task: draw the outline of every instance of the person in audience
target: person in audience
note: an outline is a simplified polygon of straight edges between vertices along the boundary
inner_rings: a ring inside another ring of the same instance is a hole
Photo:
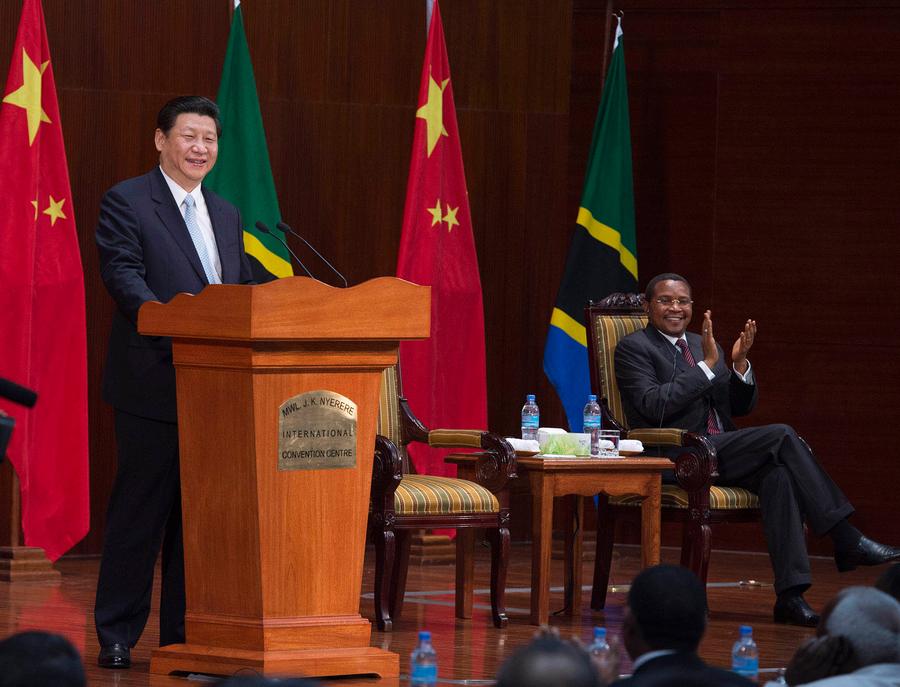
[[[583,648],[562,640],[553,633],[542,633],[529,644],[513,653],[500,667],[497,677],[497,687],[599,687],[603,685],[589,655]]]
[[[816,638],[799,649],[789,664],[785,677],[789,685],[811,685],[817,687],[900,687],[900,602],[880,590],[867,587],[851,587],[841,591],[826,607]]]
[[[71,643],[62,636],[41,631],[29,631],[15,634],[0,642],[0,687],[85,687],[86,683],[85,673],[79,653]]]
[[[900,602],[900,564],[894,564],[880,576],[875,585],[876,588],[888,594]]]
[[[724,352],[714,337],[712,314],[708,309],[703,316],[700,335],[686,331],[693,317],[693,293],[686,279],[678,274],[664,273],[649,280],[644,304],[649,320],[647,327],[621,339],[615,351],[615,373],[630,428],[674,427],[703,435],[716,450],[719,475],[716,484],[746,488],[758,495],[766,539],[775,575],[776,600],[772,614],[776,622],[816,627],[820,619],[802,596],[812,582],[804,532],[804,519],[814,533],[833,538],[835,563],[841,572],[900,559],[900,548],[883,545],[866,537],[847,520],[855,509],[821,466],[808,446],[789,425],[777,424],[737,429],[731,418],[748,414],[757,404],[756,371],[747,359],[758,330],[755,320],[747,319],[731,349],[731,366],[726,365]]]
[[[687,568],[669,565],[659,565],[644,570],[633,580],[628,596],[622,631],[623,643],[633,661],[633,675],[613,683],[616,687],[677,686],[689,685],[693,687],[719,686],[728,687],[750,687],[754,683],[734,673],[708,665],[698,656],[697,649],[705,631],[707,614],[705,590],[697,577]]]

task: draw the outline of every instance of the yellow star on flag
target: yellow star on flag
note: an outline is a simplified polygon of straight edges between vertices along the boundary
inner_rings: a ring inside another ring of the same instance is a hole
[[[448,226],[448,233],[452,231],[453,226],[457,226],[461,223],[456,219],[456,215],[459,209],[459,205],[455,208],[450,208],[448,204],[446,214],[443,218],[443,220]]]
[[[428,208],[427,210],[432,216],[432,221],[431,225],[432,227],[436,224],[440,223],[442,218],[442,213],[440,205],[440,201],[441,200],[437,199],[436,204],[434,208]]]
[[[450,80],[446,79],[439,85],[429,74],[428,100],[417,110],[416,117],[425,119],[427,130],[427,156],[430,157],[437,143],[440,136],[449,136],[443,124],[443,92]]]
[[[42,213],[51,217],[51,226],[55,225],[56,220],[61,218],[67,220],[67,216],[63,213],[62,207],[66,199],[64,198],[56,202],[50,195],[49,198],[49,206]]]
[[[23,83],[18,89],[9,93],[4,97],[3,102],[17,106],[26,110],[27,123],[29,139],[29,145],[32,145],[41,122],[46,123],[52,122],[42,108],[41,99],[42,90],[41,86],[43,74],[49,64],[49,60],[43,63],[39,69],[23,48]]]
[[[38,216],[38,200],[36,199],[32,201],[30,201],[34,208],[34,220],[37,220]]]

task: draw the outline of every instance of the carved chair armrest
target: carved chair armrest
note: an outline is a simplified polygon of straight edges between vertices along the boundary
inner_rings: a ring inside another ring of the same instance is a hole
[[[399,399],[399,405],[404,434],[408,442],[419,441],[417,442],[428,443],[428,430],[424,425],[414,414],[410,408],[408,401],[405,397],[401,396]]]
[[[428,440],[429,446],[441,448],[468,448],[479,449],[482,453],[476,464],[475,473],[475,481],[495,494],[506,488],[510,480],[517,476],[515,451],[509,442],[494,433],[478,430],[455,430],[439,429],[429,432]]]
[[[693,449],[678,454],[672,459],[675,464],[674,473],[679,486],[689,492],[703,490],[708,490],[718,476],[717,465],[717,457],[715,449],[706,437],[677,428],[643,428],[629,430],[626,436],[630,439],[636,439],[647,445],[682,447]]]
[[[393,500],[393,495],[403,476],[402,467],[402,460],[397,446],[387,438],[381,435],[376,435],[371,488],[371,495],[373,503],[377,499],[379,503],[388,496]]]

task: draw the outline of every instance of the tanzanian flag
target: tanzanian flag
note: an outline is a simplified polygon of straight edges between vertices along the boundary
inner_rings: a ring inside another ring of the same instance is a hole
[[[245,251],[259,262],[270,273],[278,277],[292,276],[293,272],[286,247],[272,236],[261,233],[254,225],[260,220],[274,232],[279,232],[275,225],[282,220],[271,169],[253,69],[243,24],[240,4],[236,1],[217,99],[223,130],[216,165],[204,180],[205,185],[237,206],[243,222]],[[258,270],[254,268],[254,276],[261,281]]]
[[[626,74],[621,24],[617,28],[611,61],[608,70],[593,134],[581,204],[577,216],[575,232],[552,316],[544,354],[544,371],[555,387],[564,407],[571,431],[581,431],[583,410],[590,388],[584,309],[589,300],[598,300],[616,291],[635,291],[637,287],[637,268],[631,149]]]

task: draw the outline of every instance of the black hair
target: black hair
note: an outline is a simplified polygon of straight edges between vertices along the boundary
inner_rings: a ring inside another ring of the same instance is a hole
[[[272,678],[259,675],[235,675],[216,683],[216,687],[316,687],[321,684],[315,680],[307,678]]]
[[[196,114],[210,117],[215,121],[217,136],[221,136],[222,129],[219,117],[219,108],[215,102],[208,98],[201,96],[180,96],[166,102],[157,115],[157,128],[167,135],[174,125],[177,118],[180,114]]]
[[[690,290],[690,284],[686,278],[676,273],[662,273],[652,278],[647,284],[645,292],[645,299],[647,303],[650,303],[653,299],[656,286],[661,282],[668,281],[684,282]]]
[[[628,606],[644,641],[652,650],[695,651],[704,633],[706,624],[706,596],[701,582],[689,569],[670,565],[659,565],[644,570],[633,580],[628,596]]]
[[[81,658],[76,648],[62,636],[40,631],[29,631],[15,634],[0,642],[0,687],[85,687],[86,680]]]
[[[597,671],[586,651],[570,643],[551,636],[542,636],[516,651],[501,665],[497,677],[496,687],[597,687],[600,683]]]

